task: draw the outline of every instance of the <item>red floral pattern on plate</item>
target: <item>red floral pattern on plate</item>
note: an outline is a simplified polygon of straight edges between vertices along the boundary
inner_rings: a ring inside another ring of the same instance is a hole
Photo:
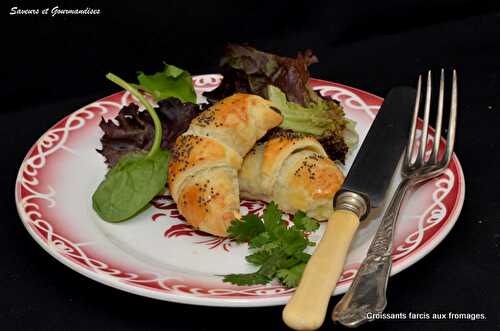
[[[235,242],[233,239],[217,237],[209,234],[202,231],[196,230],[186,223],[185,219],[178,210],[175,202],[170,195],[163,195],[153,198],[152,205],[157,209],[166,211],[152,214],[152,221],[156,222],[160,217],[165,217],[166,221],[173,224],[163,233],[166,238],[172,238],[185,236],[190,237],[199,237],[199,240],[192,243],[196,244],[201,244],[206,246],[210,249],[214,249],[221,246],[224,251],[229,252],[233,242]],[[242,215],[249,214],[257,214],[261,217],[267,203],[262,201],[242,200],[240,204],[241,212]],[[283,220],[289,227],[291,224],[291,215],[287,214],[283,214]],[[183,222],[181,223],[172,222],[172,218]]]

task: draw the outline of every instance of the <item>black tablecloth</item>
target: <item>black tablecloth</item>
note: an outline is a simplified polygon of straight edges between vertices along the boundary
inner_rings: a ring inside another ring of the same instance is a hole
[[[460,103],[456,151],[465,172],[466,184],[465,204],[455,227],[440,245],[420,262],[390,279],[387,312],[442,313],[485,313],[486,321],[433,320],[382,320],[366,325],[363,329],[412,330],[429,329],[482,330],[499,328],[500,263],[499,192],[500,48],[500,12],[494,3],[447,1],[433,3],[400,2],[292,3],[207,3],[182,2],[157,4],[136,2],[107,5],[89,2],[77,4],[62,2],[31,5],[12,3],[3,10],[2,52],[4,60],[2,65],[1,152],[0,173],[3,215],[0,225],[0,329],[139,330],[273,330],[286,329],[281,320],[281,307],[247,308],[218,308],[183,305],[149,299],[119,291],[90,280],[62,265],[41,249],[25,230],[16,211],[13,193],[16,173],[25,154],[38,137],[55,122],[76,109],[116,90],[115,86],[104,79],[104,74],[110,71],[131,80],[137,70],[152,72],[160,68],[162,60],[188,69],[194,74],[217,72],[218,59],[226,42],[246,42],[264,50],[292,56],[299,50],[312,48],[321,61],[311,67],[312,76],[349,85],[383,96],[395,85],[415,85],[417,75],[428,69],[457,68],[460,80]],[[57,5],[61,8],[99,8],[100,15],[8,15],[12,8],[51,8]],[[334,325],[328,319],[323,328],[332,329]],[[340,298],[335,296],[330,303],[332,307]]]

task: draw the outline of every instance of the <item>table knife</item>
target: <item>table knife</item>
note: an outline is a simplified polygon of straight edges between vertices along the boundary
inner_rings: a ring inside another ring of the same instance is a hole
[[[389,186],[407,142],[408,134],[416,96],[416,89],[408,87],[396,87],[389,92],[382,105],[358,153],[341,189],[336,194],[334,200],[334,212],[328,221],[325,232],[312,256],[306,266],[300,282],[293,295],[283,311],[283,320],[291,328],[297,330],[315,330],[323,324],[330,297],[342,272],[349,247],[359,225],[360,220],[365,220],[372,209],[382,207]]]

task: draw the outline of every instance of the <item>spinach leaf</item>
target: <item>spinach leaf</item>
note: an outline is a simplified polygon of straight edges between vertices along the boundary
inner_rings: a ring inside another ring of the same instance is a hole
[[[93,195],[92,200],[94,209],[103,220],[110,222],[120,222],[128,219],[144,209],[155,195],[161,192],[165,186],[167,179],[167,172],[170,153],[161,149],[162,127],[158,116],[147,100],[133,87],[118,77],[110,73],[106,77],[129,91],[145,106],[154,123],[155,133],[150,153],[140,153],[128,154],[120,158],[117,164],[110,170]]]
[[[139,154],[134,154],[126,155],[120,159],[118,163],[108,172],[105,179],[98,187],[93,196],[93,208],[103,219],[109,222],[119,222],[128,219],[133,216],[145,206],[159,193],[164,189],[167,177],[167,168],[170,155],[169,151],[159,151],[151,157]]]

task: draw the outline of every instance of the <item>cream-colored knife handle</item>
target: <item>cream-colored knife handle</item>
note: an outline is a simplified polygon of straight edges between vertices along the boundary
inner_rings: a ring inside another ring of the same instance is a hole
[[[306,266],[300,283],[295,292],[283,311],[283,321],[291,328],[297,330],[316,330],[323,324],[330,297],[343,270],[346,256],[353,237],[359,225],[359,217],[354,212],[347,210],[338,210],[333,213],[328,222],[326,230],[315,251]]]

